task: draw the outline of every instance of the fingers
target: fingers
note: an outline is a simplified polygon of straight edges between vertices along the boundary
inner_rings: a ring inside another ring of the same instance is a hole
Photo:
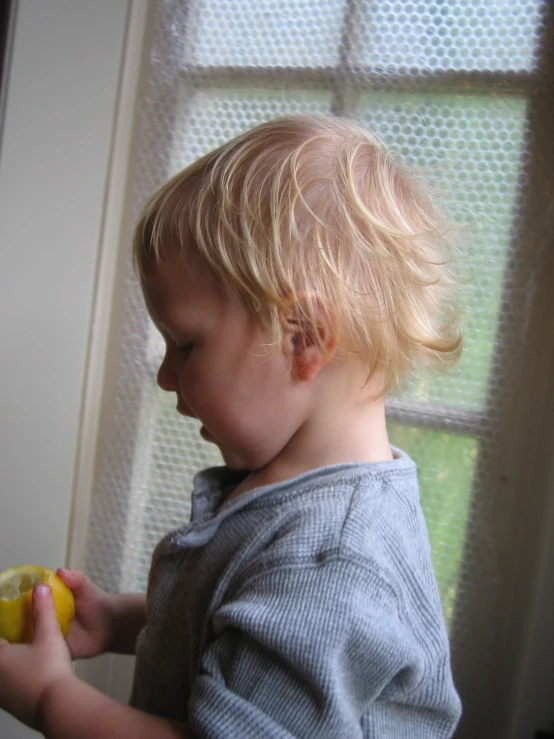
[[[82,570],[76,569],[65,569],[61,568],[57,570],[57,574],[60,578],[69,588],[72,592],[77,602],[80,602],[97,599],[100,591],[85,574]]]
[[[83,571],[76,569],[58,569],[57,573],[60,578],[70,589],[74,595],[76,611],[81,614],[85,611],[98,604],[98,602],[106,597],[106,593],[99,588],[85,575]]]
[[[61,635],[60,629],[56,617],[55,606],[52,591],[48,585],[42,583],[35,586],[32,601],[33,609],[34,633],[33,641],[39,641],[50,637],[54,634]]]
[[[81,570],[75,569],[69,569],[59,568],[56,573],[69,588],[74,591],[84,588],[91,584],[87,577]]]

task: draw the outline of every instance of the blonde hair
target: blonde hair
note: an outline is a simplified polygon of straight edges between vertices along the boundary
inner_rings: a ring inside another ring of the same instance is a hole
[[[449,367],[457,358],[461,348],[461,335],[455,313],[446,301],[452,282],[447,267],[452,230],[435,205],[427,188],[406,168],[400,165],[377,139],[354,122],[338,117],[297,116],[273,120],[244,133],[192,164],[167,182],[151,199],[137,225],[133,247],[135,266],[141,279],[161,261],[167,248],[192,249],[204,259],[225,291],[239,299],[253,316],[272,328],[276,343],[281,339],[280,315],[301,309],[305,332],[318,337],[322,312],[332,320],[339,348],[360,358],[367,365],[369,378],[379,369],[384,381],[384,392],[396,386],[416,361]]]

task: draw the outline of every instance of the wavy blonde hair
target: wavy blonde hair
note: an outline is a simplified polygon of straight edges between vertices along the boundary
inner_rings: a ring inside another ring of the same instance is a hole
[[[332,318],[337,344],[343,350],[359,358],[368,366],[368,378],[378,371],[382,372],[384,392],[396,386],[415,362],[449,367],[458,358],[462,340],[456,315],[447,299],[453,283],[447,267],[453,230],[437,208],[427,188],[372,135],[351,120],[337,117],[295,116],[269,121],[233,139],[177,174],[152,197],[136,227],[133,249],[135,266],[140,279],[159,264],[167,248],[192,249],[204,259],[227,294],[237,297],[256,318],[272,329],[276,344],[281,340],[281,317],[294,307],[302,312],[301,326],[312,336],[318,336],[322,312]]]

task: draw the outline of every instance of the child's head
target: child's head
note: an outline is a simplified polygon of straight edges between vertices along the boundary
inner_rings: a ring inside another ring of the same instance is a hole
[[[352,121],[333,117],[297,116],[267,122],[211,152],[175,176],[152,198],[137,226],[134,245],[135,263],[141,278],[155,270],[170,250],[200,256],[227,295],[238,298],[248,312],[272,332],[276,345],[281,340],[281,317],[294,310],[306,335],[318,337],[322,316],[332,324],[337,348],[360,359],[367,368],[368,376],[379,375],[383,392],[397,385],[415,361],[448,366],[459,354],[461,339],[455,319],[444,302],[450,283],[446,269],[449,228],[424,187],[374,137]]]

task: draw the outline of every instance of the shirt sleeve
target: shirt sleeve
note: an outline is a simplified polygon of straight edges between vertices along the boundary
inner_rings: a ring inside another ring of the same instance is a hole
[[[448,649],[430,634],[428,647],[420,645],[402,616],[396,595],[379,575],[349,560],[337,559],[316,564],[288,566],[257,574],[224,600],[212,620],[213,638],[202,657],[200,673],[194,683],[188,710],[189,724],[197,736],[207,739],[251,738],[286,739],[293,737],[403,739],[451,737],[460,712],[453,686],[449,686]]]

